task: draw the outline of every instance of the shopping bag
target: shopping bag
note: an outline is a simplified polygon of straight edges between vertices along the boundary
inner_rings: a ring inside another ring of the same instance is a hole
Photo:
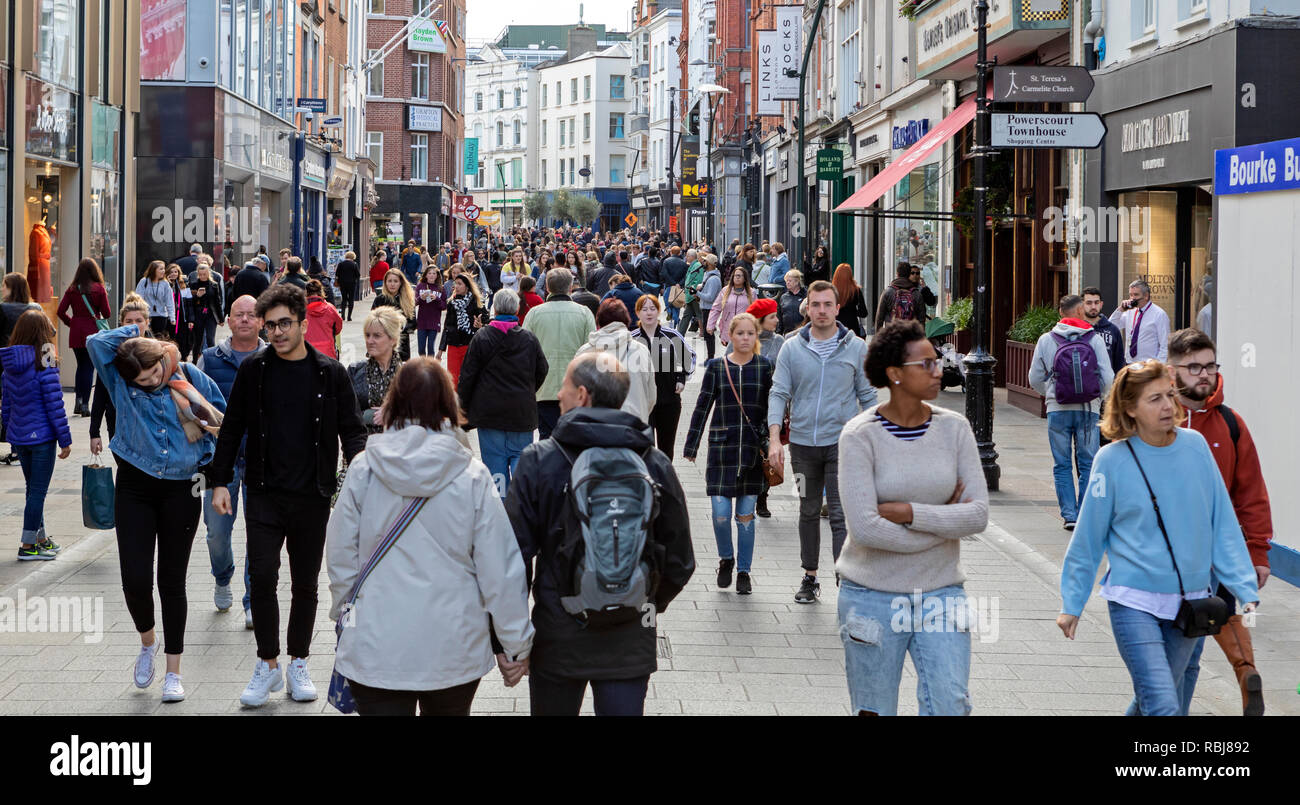
[[[115,528],[115,490],[112,468],[99,465],[97,457],[93,463],[82,467],[82,503],[83,525],[87,528],[98,530],[107,530]]]

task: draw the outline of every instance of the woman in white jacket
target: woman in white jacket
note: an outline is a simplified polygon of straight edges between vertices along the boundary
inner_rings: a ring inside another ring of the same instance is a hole
[[[516,539],[489,471],[457,437],[460,413],[449,373],[432,357],[418,357],[404,364],[392,382],[378,418],[389,424],[383,432],[370,436],[365,450],[352,461],[327,529],[327,553],[332,619],[346,618],[337,650],[335,669],[350,681],[358,712],[363,715],[415,715],[417,702],[422,715],[468,715],[478,683],[494,664],[489,619],[501,648],[495,659],[509,687],[526,673],[534,632],[528,613],[525,568]],[[399,514],[416,498],[428,499],[367,579],[350,610],[343,612],[354,581]]]
[[[635,416],[642,421],[648,423],[650,413],[656,404],[658,397],[652,357],[646,345],[633,337],[629,327],[631,320],[626,305],[615,296],[602,301],[597,311],[595,322],[598,329],[589,334],[587,343],[578,349],[575,356],[594,351],[607,351],[621,362],[629,374],[630,384],[627,396],[621,410]]]

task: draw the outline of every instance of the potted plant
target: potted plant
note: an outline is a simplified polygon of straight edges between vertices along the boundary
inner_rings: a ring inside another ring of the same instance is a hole
[[[1008,393],[1008,402],[1030,413],[1046,418],[1045,398],[1030,386],[1028,377],[1038,339],[1053,328],[1059,320],[1058,312],[1050,306],[1036,305],[1030,307],[1015,321],[1007,333],[1006,352],[1006,386]]]

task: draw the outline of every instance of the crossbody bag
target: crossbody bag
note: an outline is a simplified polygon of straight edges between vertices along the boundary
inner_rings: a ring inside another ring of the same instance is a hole
[[[82,292],[81,296],[91,316],[95,322],[98,330],[103,331],[110,329],[110,323],[104,318],[100,317],[89,301],[86,295]]]
[[[1178,581],[1181,600],[1180,607],[1173,624],[1187,637],[1192,638],[1218,634],[1230,615],[1226,602],[1217,595],[1211,595],[1206,598],[1187,600],[1182,579],[1160,511],[1156,496],[1130,441],[1124,441],[1136,463],[1148,490],[1160,530],[1173,564]]]
[[[761,458],[762,468],[768,487],[775,487],[781,485],[784,479],[783,467],[771,463],[762,447],[764,440],[761,432],[756,429],[746,413],[742,400],[730,375],[727,358],[723,356],[723,369],[730,387],[737,402],[742,417],[758,439],[758,450]]]

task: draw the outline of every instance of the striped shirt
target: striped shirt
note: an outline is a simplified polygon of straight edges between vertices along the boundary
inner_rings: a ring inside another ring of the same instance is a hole
[[[896,437],[905,441],[912,441],[921,438],[926,432],[930,424],[932,417],[917,427],[907,428],[893,423],[877,413],[875,417],[875,421],[881,423],[884,429]]]

